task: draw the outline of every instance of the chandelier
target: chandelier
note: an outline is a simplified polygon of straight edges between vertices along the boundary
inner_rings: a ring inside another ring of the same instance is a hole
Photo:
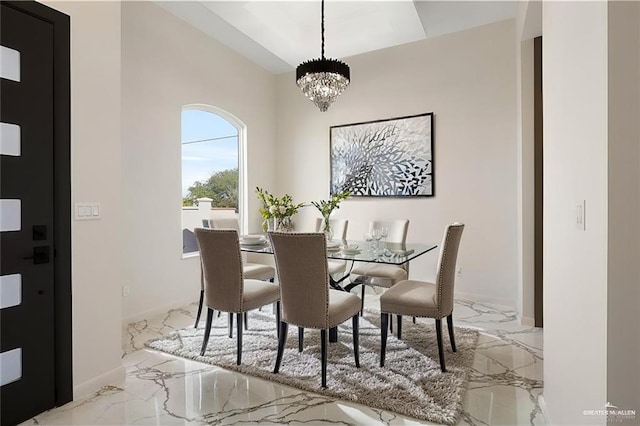
[[[321,58],[305,61],[297,67],[296,74],[296,83],[305,95],[308,98],[324,113],[328,108],[347,87],[350,82],[350,70],[348,65],[336,59],[326,59],[324,55],[324,0],[322,0],[321,11],[321,34],[322,38],[321,51]]]

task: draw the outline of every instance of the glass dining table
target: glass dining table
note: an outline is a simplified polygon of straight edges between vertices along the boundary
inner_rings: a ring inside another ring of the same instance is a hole
[[[342,260],[349,262],[344,274],[339,279],[329,274],[329,283],[335,290],[349,291],[356,286],[366,284],[367,277],[359,276],[343,285],[350,277],[355,262],[379,263],[399,266],[437,248],[436,244],[414,243],[407,243],[403,244],[397,243],[344,240],[335,240],[327,242],[327,259]],[[251,244],[246,239],[244,244],[241,235],[240,240],[240,250],[244,252],[253,253],[273,254],[273,250],[267,236],[263,238],[251,238]],[[329,342],[338,342],[338,330],[332,327],[329,331]]]
[[[338,240],[328,241],[327,248],[327,259],[348,261],[350,263],[343,276],[338,278],[330,276],[330,285],[337,290],[349,291],[356,286],[364,284],[365,279],[360,277],[343,286],[342,283],[349,278],[355,262],[378,263],[399,266],[437,248],[436,244],[414,243],[401,243],[379,242],[377,248],[370,241]],[[243,244],[241,239],[241,251],[254,253],[273,254],[273,250],[267,237],[259,243]]]
[[[378,242],[378,249],[370,241],[336,240],[327,242],[327,259],[349,261],[348,267],[342,277],[337,278],[329,274],[330,286],[336,290],[349,291],[357,286],[366,284],[368,277],[360,276],[344,285],[343,284],[350,276],[355,262],[379,263],[399,266],[437,248],[436,244],[412,243],[399,244],[401,243]],[[252,253],[273,254],[273,250],[267,237],[259,240],[253,240],[251,244],[243,244],[241,236],[241,251]],[[329,342],[337,342],[338,338],[337,329],[333,327],[329,333]]]

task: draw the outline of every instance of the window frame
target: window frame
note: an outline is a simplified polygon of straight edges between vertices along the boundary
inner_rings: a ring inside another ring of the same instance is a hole
[[[247,180],[246,175],[246,153],[247,127],[245,123],[233,114],[219,107],[206,104],[201,104],[196,103],[183,105],[181,109],[181,113],[186,110],[194,110],[203,111],[215,114],[219,116],[231,124],[238,131],[238,214],[240,230],[241,234],[248,226],[248,216],[245,208],[248,204],[248,197],[246,185]],[[182,177],[182,165],[181,167],[181,179]]]

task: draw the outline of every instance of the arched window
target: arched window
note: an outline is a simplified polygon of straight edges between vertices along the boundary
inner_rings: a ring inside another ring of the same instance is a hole
[[[206,220],[217,217],[236,217],[242,225],[243,198],[244,194],[243,156],[246,127],[240,120],[225,111],[206,105],[188,105],[183,107],[181,120],[182,124],[181,138],[182,150],[182,203],[183,253],[190,253],[198,251],[192,231],[196,227],[207,226]]]

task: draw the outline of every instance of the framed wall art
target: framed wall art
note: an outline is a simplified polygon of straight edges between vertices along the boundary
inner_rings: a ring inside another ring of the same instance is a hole
[[[346,190],[351,191],[351,196],[383,197],[401,197],[434,196],[433,121],[433,113],[425,113],[417,115],[358,123],[334,126],[330,127],[331,195]]]

